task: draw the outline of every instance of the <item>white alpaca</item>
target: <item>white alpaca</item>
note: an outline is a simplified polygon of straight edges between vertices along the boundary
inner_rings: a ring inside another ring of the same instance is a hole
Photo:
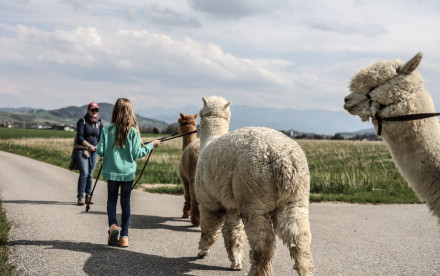
[[[344,108],[351,114],[359,116],[364,122],[371,118],[376,131],[380,131],[396,165],[401,173],[412,188],[422,200],[424,200],[434,215],[440,218],[440,126],[436,117],[407,121],[386,121],[389,117],[434,112],[434,106],[430,94],[424,89],[422,76],[416,70],[423,55],[419,53],[406,63],[399,60],[381,61],[360,70],[351,80],[350,89],[352,93],[345,98]]]
[[[291,256],[295,261],[295,268],[300,275],[310,275],[314,268],[310,251],[311,237],[308,215],[309,193],[309,183],[310,179],[307,161],[303,151],[296,142],[279,132],[266,128],[248,127],[228,132],[230,116],[229,102],[222,98],[213,96],[207,99],[203,97],[204,106],[200,111],[200,151],[196,173],[195,187],[201,215],[201,239],[199,245],[199,257],[206,256],[219,235],[221,228],[232,269],[241,270],[244,247],[245,229],[251,249],[249,254],[251,266],[249,275],[273,275],[272,260],[275,250],[276,233],[290,249]]]

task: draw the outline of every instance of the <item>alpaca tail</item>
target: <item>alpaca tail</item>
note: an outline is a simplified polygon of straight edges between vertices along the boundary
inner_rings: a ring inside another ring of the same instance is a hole
[[[281,156],[278,153],[271,158],[274,159],[270,164],[271,178],[276,185],[277,191],[278,206],[283,206],[287,203],[292,201],[293,198],[304,200],[308,200],[310,185],[310,175],[307,160],[301,148],[295,144],[296,147],[292,148]]]

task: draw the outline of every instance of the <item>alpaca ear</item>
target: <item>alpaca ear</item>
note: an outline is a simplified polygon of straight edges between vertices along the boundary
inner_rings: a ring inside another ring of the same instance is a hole
[[[197,112],[194,116],[194,119],[197,118],[198,114]]]
[[[397,73],[403,75],[407,75],[413,72],[418,66],[422,58],[423,54],[420,52],[419,52],[410,60],[404,65],[397,70]]]
[[[208,104],[207,99],[203,96],[202,95],[202,99],[204,103],[204,107],[205,106]]]
[[[232,102],[233,101],[229,101],[226,105],[225,103],[224,109],[228,108],[228,107]]]
[[[181,118],[184,119],[184,114],[180,113]]]

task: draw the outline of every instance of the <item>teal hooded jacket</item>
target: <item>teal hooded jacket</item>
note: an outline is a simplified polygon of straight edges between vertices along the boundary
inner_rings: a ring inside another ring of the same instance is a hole
[[[102,175],[105,180],[122,181],[130,181],[135,179],[135,175],[137,164],[136,159],[143,157],[153,150],[154,146],[150,143],[143,146],[138,130],[132,126],[129,132],[124,147],[122,148],[113,147],[115,139],[116,127],[113,127],[113,124],[109,124],[102,129],[100,139],[96,149],[98,155],[104,157],[102,166]]]

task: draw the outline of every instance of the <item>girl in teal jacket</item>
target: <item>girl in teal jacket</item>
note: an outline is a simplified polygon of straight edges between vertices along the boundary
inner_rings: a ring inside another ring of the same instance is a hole
[[[111,123],[103,128],[96,150],[99,156],[104,157],[102,167],[102,176],[108,183],[108,191],[107,210],[109,226],[109,231],[108,244],[114,246],[118,245],[124,247],[128,247],[128,231],[130,223],[131,210],[130,209],[130,196],[137,166],[136,159],[143,157],[149,153],[154,148],[160,145],[161,141],[156,140],[143,146],[140,138],[140,134],[137,121],[130,101],[124,98],[118,98],[112,112]],[[116,214],[116,209],[119,186],[121,190],[121,199],[122,219],[120,236]]]

